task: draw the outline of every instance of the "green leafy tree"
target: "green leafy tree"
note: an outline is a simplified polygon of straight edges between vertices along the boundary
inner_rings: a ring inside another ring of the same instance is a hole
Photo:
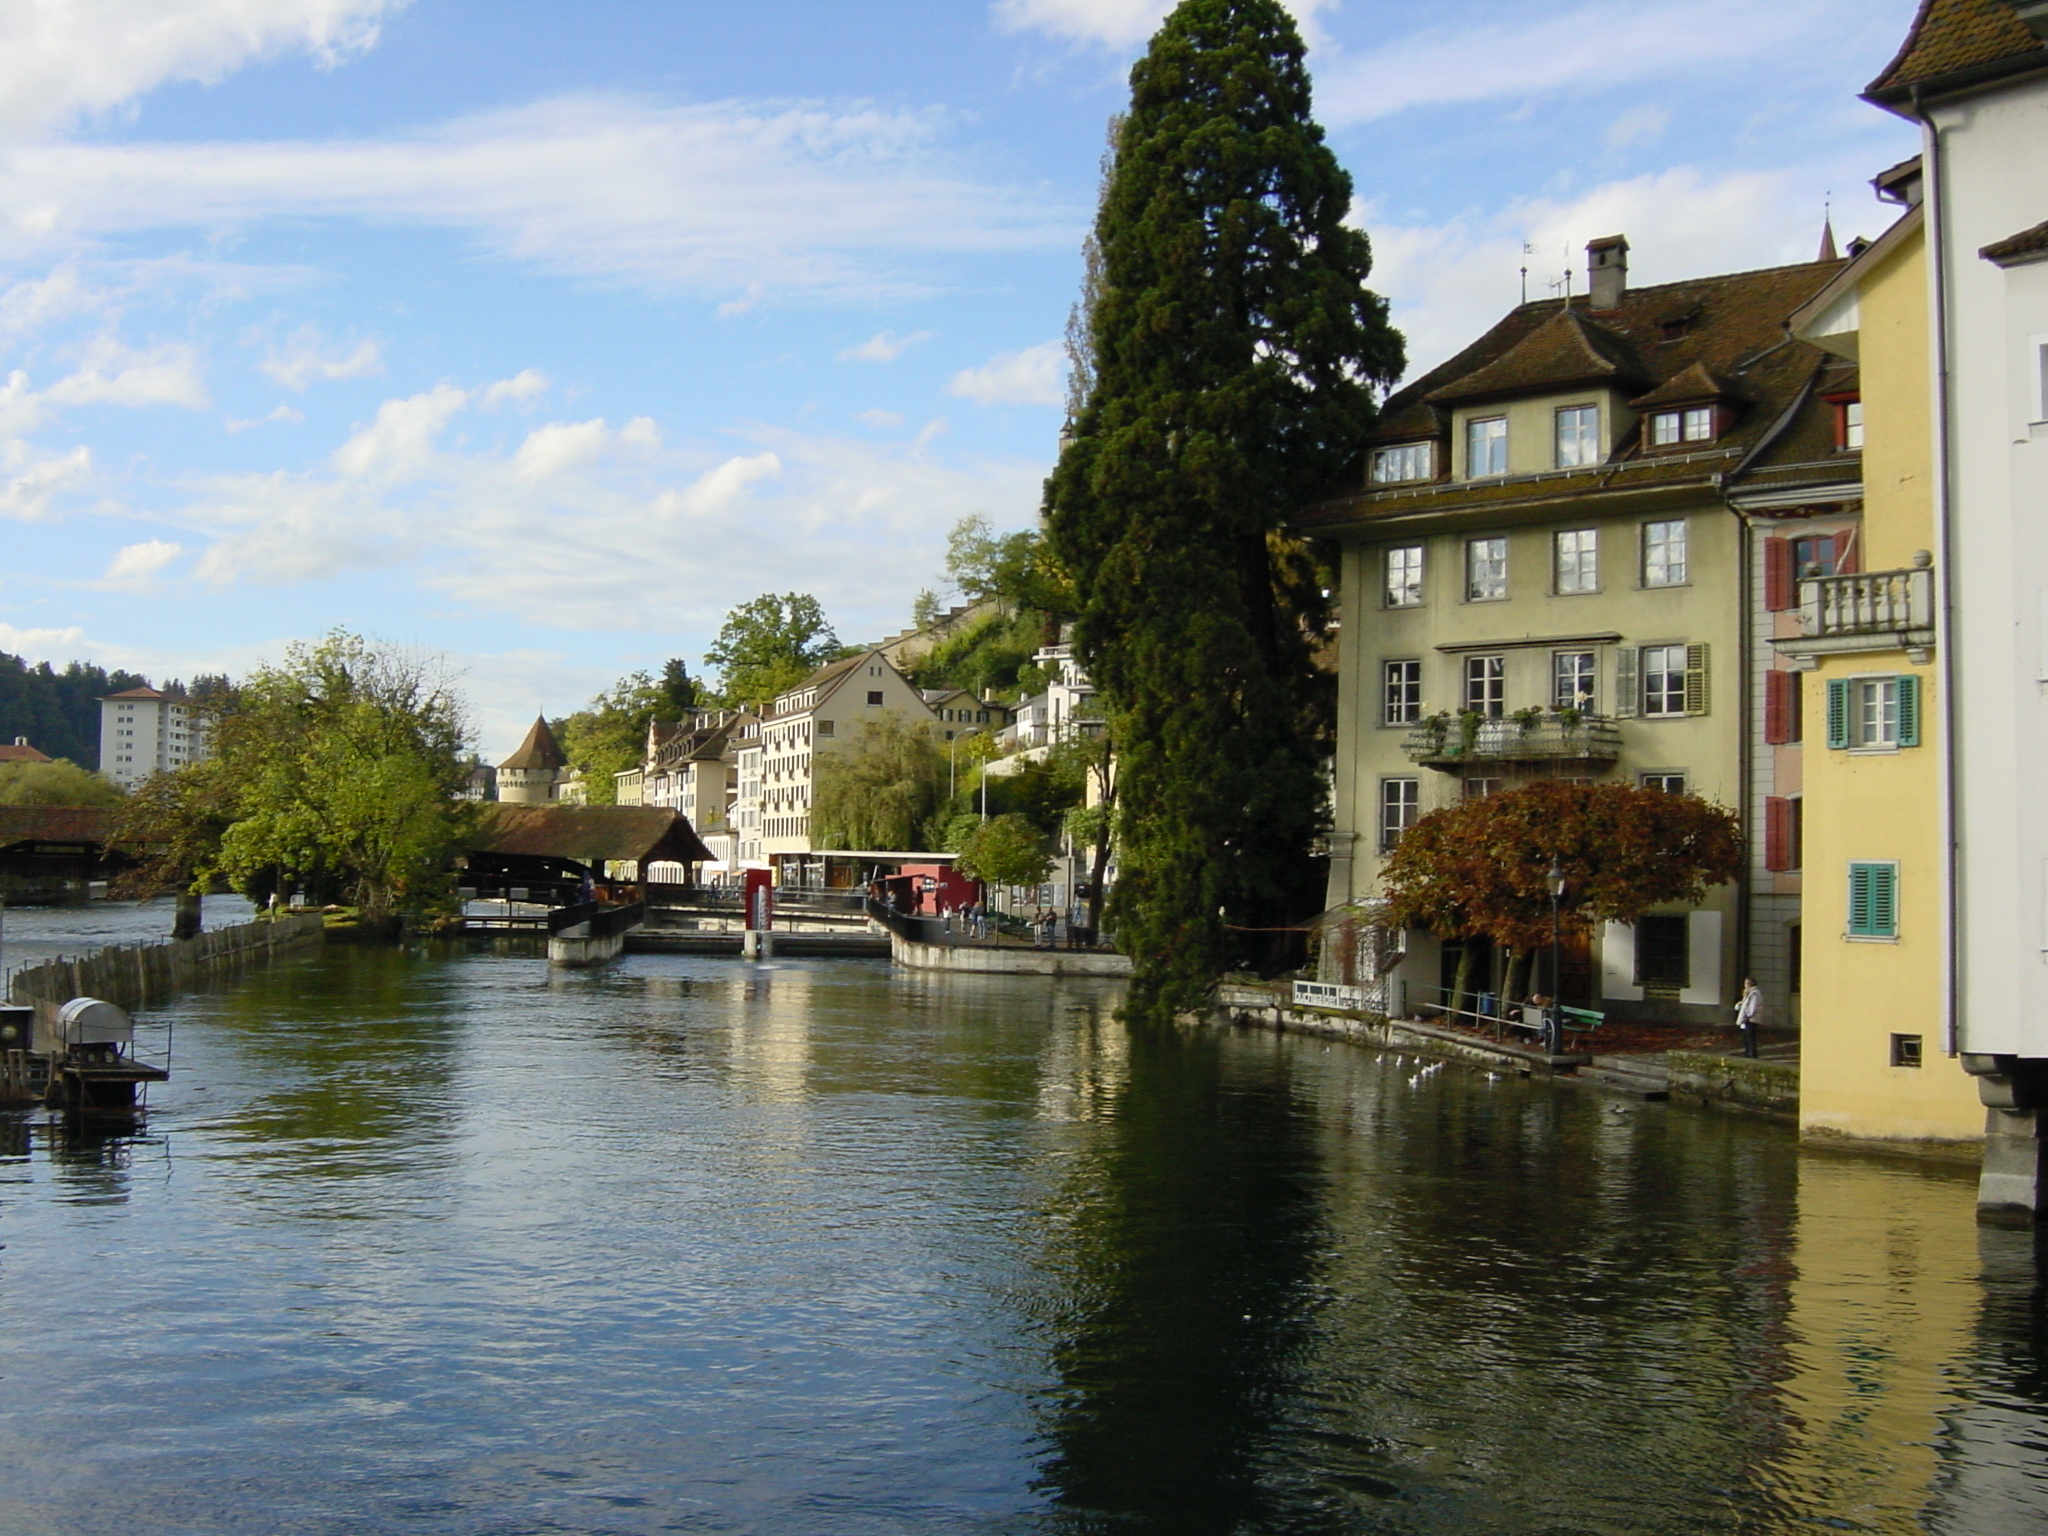
[[[0,806],[115,806],[125,799],[118,786],[68,760],[58,759],[48,762],[0,762]]]
[[[621,679],[574,714],[551,724],[570,765],[582,771],[588,804],[614,804],[616,784],[613,776],[642,762],[649,723],[656,718],[679,718],[680,711],[674,706],[674,692],[666,680],[658,682],[643,669]]]
[[[807,593],[764,594],[730,611],[705,660],[719,671],[719,694],[731,706],[764,703],[797,684],[818,667],[840,656],[842,649],[816,598]]]
[[[1404,352],[1381,299],[1367,289],[1369,241],[1346,223],[1353,188],[1312,120],[1302,41],[1279,0],[1182,0],[1132,71],[1132,105],[1118,132],[1095,233],[1102,268],[1086,332],[1094,379],[1046,491],[1051,548],[1076,588],[1079,650],[1105,700],[1119,753],[1121,874],[1112,911],[1134,968],[1128,1016],[1149,1023],[1202,1004],[1227,964],[1252,957],[1257,931],[1284,927],[1308,904],[1309,847],[1326,820],[1321,766],[1333,716],[1330,681],[1312,659],[1328,625],[1317,565],[1278,532],[1295,509],[1336,483],[1374,419],[1376,392],[1400,375]]]
[[[986,819],[962,818],[955,823],[948,837],[949,850],[959,855],[958,868],[971,877],[993,885],[1030,886],[1044,882],[1054,864],[1045,833],[1027,816],[1014,812]]]
[[[214,771],[231,817],[218,842],[217,869],[245,893],[274,884],[339,889],[374,925],[411,903],[431,903],[446,897],[448,864],[466,829],[467,730],[462,703],[444,671],[427,659],[337,630],[313,645],[293,644],[281,665],[261,667],[224,702],[214,729]]]
[[[1657,905],[1698,903],[1710,888],[1733,880],[1741,870],[1744,842],[1734,813],[1697,797],[1621,783],[1577,783],[1552,779],[1430,811],[1406,831],[1381,868],[1387,920],[1395,926],[1424,928],[1444,938],[1484,938],[1524,956],[1551,943],[1551,870],[1554,862],[1566,882],[1558,908],[1561,931],[1584,936],[1595,922],[1634,923]],[[1453,990],[1463,995],[1467,979],[1461,975]]]
[[[700,705],[700,689],[698,683],[689,676],[685,662],[680,658],[670,658],[664,665],[659,685],[661,694],[661,719],[679,719]]]
[[[926,847],[925,830],[946,798],[947,755],[927,722],[911,722],[892,711],[867,722],[852,740],[816,758],[811,814],[814,846],[915,851]]]

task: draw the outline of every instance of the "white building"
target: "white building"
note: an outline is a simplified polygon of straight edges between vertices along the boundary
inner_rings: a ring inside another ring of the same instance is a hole
[[[181,695],[176,696],[140,686],[102,699],[100,762],[102,775],[123,789],[131,789],[157,772],[179,769],[211,756],[205,720],[194,703]]]
[[[2048,1208],[2043,1105],[2048,1103],[2048,801],[2038,789],[2048,754],[2048,424],[2048,91],[2048,0],[1925,0],[1899,53],[1865,98],[1921,125],[1935,334],[1937,567],[1950,581],[1937,625],[1948,721],[1949,824],[1943,842],[1954,849],[1945,927],[1952,961],[1947,1045],[1979,1079],[1989,1112],[1979,1206],[2040,1215]]]

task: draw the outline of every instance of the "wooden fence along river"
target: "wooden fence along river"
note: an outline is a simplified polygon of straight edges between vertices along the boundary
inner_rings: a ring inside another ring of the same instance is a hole
[[[206,978],[236,970],[252,961],[268,959],[280,952],[324,941],[324,920],[315,913],[206,931],[191,940],[144,945],[111,946],[79,958],[62,958],[23,968],[12,977],[9,995],[15,1003],[59,1006],[74,997],[89,996],[129,1007]]]

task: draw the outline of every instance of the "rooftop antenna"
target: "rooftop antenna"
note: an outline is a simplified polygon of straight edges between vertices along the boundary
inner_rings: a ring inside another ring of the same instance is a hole
[[[1525,241],[1522,245],[1522,253],[1524,260],[1520,268],[1521,286],[1521,302],[1525,307],[1528,302],[1528,283],[1529,267],[1526,258],[1534,253],[1533,245]]]

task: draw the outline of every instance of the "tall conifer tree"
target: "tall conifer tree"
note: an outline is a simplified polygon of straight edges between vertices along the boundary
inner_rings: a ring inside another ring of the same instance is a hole
[[[1094,376],[1047,489],[1048,532],[1078,591],[1077,644],[1108,704],[1118,757],[1122,873],[1112,911],[1135,968],[1129,1013],[1146,1022],[1201,1004],[1234,954],[1229,935],[1283,924],[1324,811],[1331,689],[1312,661],[1328,617],[1313,562],[1280,532],[1295,509],[1333,486],[1374,420],[1376,390],[1398,378],[1405,359],[1382,299],[1368,290],[1369,241],[1344,222],[1353,190],[1312,119],[1301,37],[1278,0],[1182,0],[1137,65],[1094,235],[1102,263],[1088,333]]]

